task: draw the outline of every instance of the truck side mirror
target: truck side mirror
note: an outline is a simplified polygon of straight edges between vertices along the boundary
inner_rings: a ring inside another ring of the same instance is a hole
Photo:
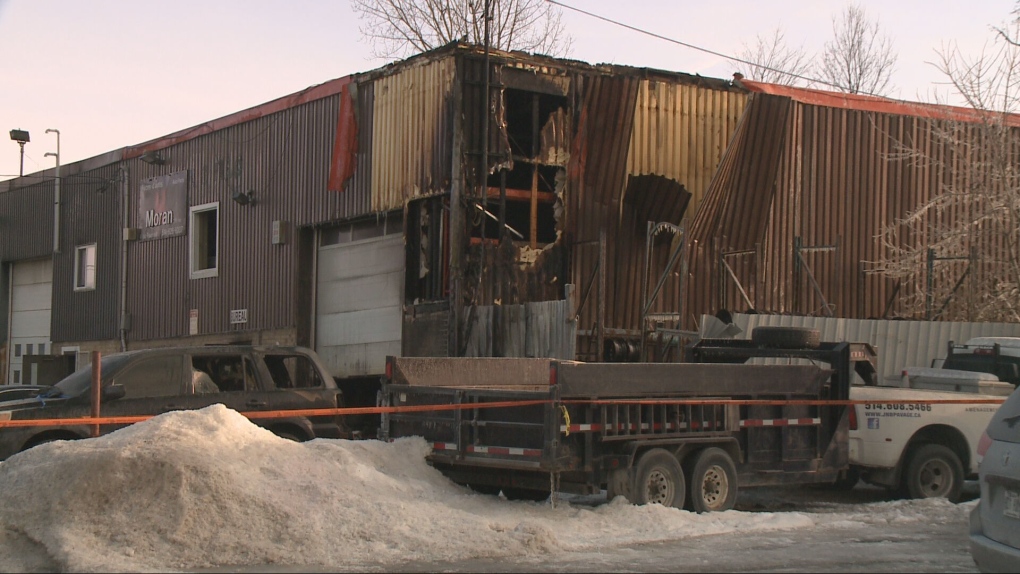
[[[120,399],[126,395],[125,388],[121,385],[113,383],[103,388],[102,396],[104,401]]]

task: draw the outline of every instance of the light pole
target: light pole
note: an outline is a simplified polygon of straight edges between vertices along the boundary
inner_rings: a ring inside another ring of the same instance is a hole
[[[60,172],[60,132],[56,129],[46,129],[46,133],[55,133],[57,137],[57,149],[56,153],[50,152],[45,153],[44,157],[54,156],[56,161],[54,203],[54,225],[53,248],[53,253],[59,253],[60,221],[60,187],[61,183]]]
[[[16,141],[20,147],[20,168],[19,177],[23,176],[24,154],[24,145],[30,141],[30,136],[28,131],[19,129],[14,129],[9,132],[11,140]]]

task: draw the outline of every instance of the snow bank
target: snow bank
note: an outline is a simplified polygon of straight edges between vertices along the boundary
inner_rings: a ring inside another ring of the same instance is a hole
[[[633,543],[672,540],[717,533],[801,528],[815,526],[818,516],[801,513],[751,513],[734,511],[701,515],[659,506],[631,506],[622,499],[598,506],[518,502],[477,494],[452,483],[424,462],[427,445],[422,439],[402,439],[395,442],[324,440],[296,443],[278,438],[231,409],[218,405],[199,410],[168,413],[96,439],[45,444],[0,462],[0,571],[166,571],[224,566],[301,565],[346,568],[407,560],[430,561],[590,550]]]

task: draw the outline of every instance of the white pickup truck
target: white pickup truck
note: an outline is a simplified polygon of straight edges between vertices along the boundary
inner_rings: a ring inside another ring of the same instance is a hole
[[[978,466],[977,443],[993,414],[1014,388],[1020,359],[1020,338],[975,338],[962,345],[949,343],[949,352],[941,368],[911,367],[904,370],[900,387],[854,385],[850,393],[851,400],[865,402],[856,405],[851,415],[849,438],[849,456],[851,467],[837,486],[850,487],[860,479],[872,484],[884,486],[911,498],[944,497],[955,502],[959,500],[964,479],[976,477]],[[929,401],[958,400],[957,404],[933,404]],[[882,401],[907,401],[894,404]]]

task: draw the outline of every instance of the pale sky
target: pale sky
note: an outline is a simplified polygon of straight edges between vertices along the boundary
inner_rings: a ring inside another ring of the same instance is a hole
[[[24,171],[26,175],[54,166],[54,158],[44,154],[57,151],[57,136],[45,129],[60,130],[60,163],[66,164],[153,139],[281,97],[332,79],[381,67],[389,60],[374,59],[359,30],[360,23],[346,0],[178,0],[163,3],[134,0],[0,0],[0,151],[0,181],[19,175],[19,145],[8,137],[11,129],[28,130],[32,140],[25,146]],[[703,49],[736,56],[759,35],[770,35],[778,26],[785,32],[787,44],[817,55],[832,34],[832,19],[846,7],[846,0],[561,0],[565,3]],[[916,101],[932,101],[935,90],[946,95],[945,78],[931,65],[944,45],[954,42],[964,54],[978,55],[992,40],[991,26],[1005,23],[1016,0],[862,0],[858,3],[892,40],[898,59],[889,96]],[[616,63],[730,79],[738,65],[719,57],[613,25],[570,10],[563,10],[563,20],[574,43],[568,57],[590,63]]]

